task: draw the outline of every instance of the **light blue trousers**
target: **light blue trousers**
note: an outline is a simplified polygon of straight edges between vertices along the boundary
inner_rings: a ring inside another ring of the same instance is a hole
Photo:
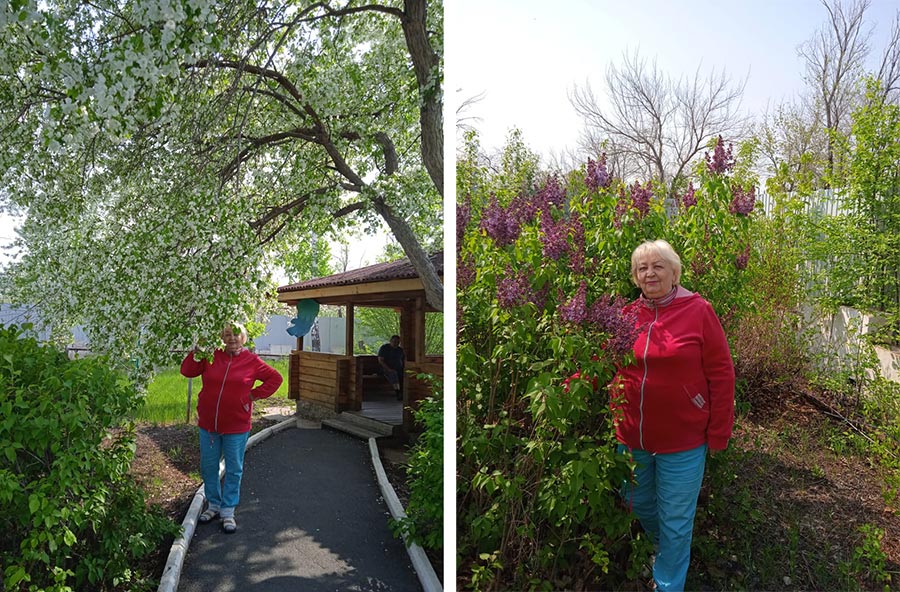
[[[239,503],[245,449],[249,436],[249,432],[238,434],[221,434],[200,429],[201,474],[204,485],[204,492],[211,510],[218,511],[223,518],[234,516],[234,509]],[[220,482],[219,473],[220,460],[224,458],[225,462],[224,480]]]
[[[704,472],[707,448],[705,444],[692,450],[667,454],[654,454],[641,450],[632,450],[636,466],[633,483],[626,482],[622,491],[622,495],[640,521],[643,528],[653,539],[657,546],[657,552],[652,574],[659,591],[683,591],[689,565],[693,526],[697,502]]]

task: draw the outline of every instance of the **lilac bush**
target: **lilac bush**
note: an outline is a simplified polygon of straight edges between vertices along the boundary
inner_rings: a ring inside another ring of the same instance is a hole
[[[753,212],[741,187],[753,187],[752,179],[739,178],[731,152],[718,138],[711,157],[699,161],[695,179],[673,200],[682,206],[667,213],[663,192],[651,181],[625,181],[609,176],[604,155],[565,176],[533,176],[535,158],[515,144],[501,161],[521,166],[495,174],[471,160],[458,163],[457,195],[472,196],[458,209],[458,219],[467,221],[459,235],[457,386],[458,431],[458,548],[460,575],[475,589],[568,589],[579,587],[572,574],[599,573],[592,587],[618,589],[634,579],[653,546],[641,536],[632,535],[630,514],[622,509],[615,491],[631,471],[627,457],[617,452],[607,387],[618,365],[630,360],[637,331],[635,316],[626,305],[638,294],[630,278],[630,252],[645,239],[664,238],[674,245],[684,263],[683,285],[710,299],[723,320],[737,318],[743,301],[743,268],[752,248],[747,226]]]

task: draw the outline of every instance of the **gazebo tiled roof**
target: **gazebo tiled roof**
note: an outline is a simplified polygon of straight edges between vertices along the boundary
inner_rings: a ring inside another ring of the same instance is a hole
[[[395,261],[377,264],[324,277],[311,279],[306,281],[279,287],[278,294],[282,293],[319,288],[339,286],[346,286],[369,283],[405,279],[414,279],[419,277],[409,258]],[[429,256],[438,274],[443,276],[443,250]]]
[[[399,305],[405,300],[424,295],[422,284],[417,272],[408,258],[395,261],[377,264],[354,270],[283,286],[277,289],[279,302],[292,304],[301,299],[312,298],[323,304],[336,304]],[[443,277],[443,250],[428,256],[438,275]]]

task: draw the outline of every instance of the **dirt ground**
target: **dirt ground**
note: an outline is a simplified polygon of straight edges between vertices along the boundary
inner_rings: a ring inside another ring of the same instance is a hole
[[[199,472],[200,460],[197,429],[194,424],[155,425],[141,424],[136,427],[136,454],[130,472],[146,492],[148,504],[160,506],[169,518],[180,524],[184,517],[197,490],[203,484]],[[406,484],[405,455],[402,451],[391,449],[382,453],[382,462],[388,477],[403,505],[407,507],[409,494]],[[265,406],[257,402],[252,425],[251,435],[277,423],[281,417],[294,414],[293,401],[286,407],[283,400]],[[167,540],[147,562],[157,576],[161,574],[173,540]]]
[[[856,455],[843,450],[840,455],[822,443],[838,440],[846,428],[798,396],[784,407],[779,416],[762,418],[744,417],[739,421],[730,445],[737,454],[729,467],[733,472],[733,481],[721,490],[731,515],[753,520],[757,527],[750,541],[735,540],[726,526],[704,516],[704,508],[709,506],[707,484],[701,494],[695,531],[695,541],[704,536],[709,543],[733,549],[748,549],[746,556],[733,556],[711,564],[691,564],[705,583],[723,584],[730,582],[753,589],[782,590],[807,589],[835,589],[836,580],[823,581],[823,574],[835,573],[841,564],[852,560],[863,539],[858,527],[868,524],[883,530],[884,571],[891,575],[890,590],[900,590],[900,509],[887,504],[883,495],[883,470],[864,455]],[[861,589],[881,589],[882,585],[864,578],[857,578]],[[760,574],[772,572],[773,568],[785,571],[773,580],[762,580]]]

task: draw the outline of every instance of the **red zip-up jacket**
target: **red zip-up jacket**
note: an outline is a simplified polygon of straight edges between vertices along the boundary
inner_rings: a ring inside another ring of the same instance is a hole
[[[679,288],[678,296],[669,304],[657,306],[643,299],[631,303],[626,309],[637,313],[637,322],[640,332],[634,346],[635,364],[620,368],[611,385],[612,405],[617,411],[616,432],[618,440],[631,448],[657,453],[673,453],[692,449],[706,443],[711,450],[724,450],[731,436],[734,420],[734,396],[735,378],[733,364],[724,331],[711,305],[700,296]]]
[[[187,377],[203,376],[202,387],[198,395],[197,406],[198,426],[208,431],[223,434],[247,433],[251,428],[252,400],[266,398],[278,390],[283,381],[281,374],[263,361],[260,357],[245,348],[233,355],[217,348],[212,363],[205,360],[195,361],[193,352],[188,354],[181,364],[181,374]],[[257,387],[253,388],[257,380],[263,383]]]

